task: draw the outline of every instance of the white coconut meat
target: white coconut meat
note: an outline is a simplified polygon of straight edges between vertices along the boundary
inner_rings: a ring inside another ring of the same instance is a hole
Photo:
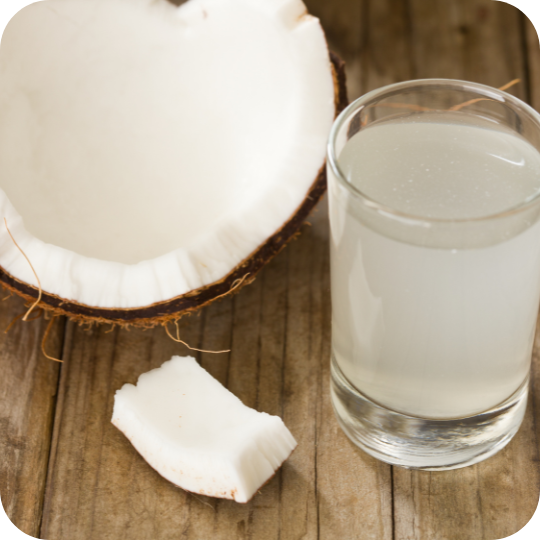
[[[280,418],[256,411],[246,406],[207,372],[191,357],[174,357],[159,368],[140,376],[137,385],[126,384],[116,392],[112,423],[123,432],[146,461],[160,474],[173,483],[191,492],[243,502],[247,502],[263,484],[268,481],[296,447],[296,442]]]
[[[334,86],[326,42],[318,20],[308,15],[300,0],[191,0],[178,8],[164,0],[44,0],[20,11],[5,30],[0,50],[0,202],[0,214],[39,274],[43,290],[71,301],[106,308],[132,308],[161,302],[222,279],[290,218],[302,202],[324,163],[326,141],[335,113]],[[0,229],[0,265],[15,278],[36,286],[35,276],[2,225]]]

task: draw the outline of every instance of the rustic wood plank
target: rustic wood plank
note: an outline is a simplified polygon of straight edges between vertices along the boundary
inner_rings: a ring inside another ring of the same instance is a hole
[[[529,102],[536,110],[540,110],[540,54],[539,37],[532,23],[523,15],[523,24],[525,36],[525,42],[527,57],[527,69],[529,88]]]
[[[47,322],[43,319],[24,323],[20,320],[14,324],[7,334],[3,332],[14,318],[27,310],[22,301],[14,296],[0,303],[0,411],[0,492],[4,509],[15,525],[29,535],[37,536],[40,526],[55,403],[59,372],[59,364],[47,359],[41,354],[40,347]],[[61,356],[64,320],[57,320],[47,342],[48,353],[58,358]]]
[[[311,229],[304,231],[304,236],[289,249],[287,325],[285,359],[283,418],[300,444],[290,460],[290,467],[282,471],[282,525],[288,532],[290,538],[317,538],[317,500],[315,478],[316,462],[316,410],[319,393],[317,359],[312,356],[311,348],[313,335],[318,329],[312,326],[312,302],[310,282],[313,274],[314,264],[311,240],[316,232]]]
[[[268,267],[253,286],[235,299],[231,341],[232,349],[227,380],[229,389],[242,399],[245,404],[262,411],[282,416],[283,370],[283,354],[285,335],[285,319],[283,315],[286,304],[287,280],[283,278],[287,268],[287,251]],[[255,499],[247,505],[238,505],[229,501],[208,501],[216,508],[211,539],[245,538],[278,539],[280,535],[280,513],[281,469],[272,481],[261,489]],[[214,322],[205,335],[205,344],[212,341],[214,332]],[[198,529],[204,527],[205,522],[204,515],[199,515],[197,520],[192,518]],[[208,364],[214,360],[203,354]]]
[[[348,95],[350,100],[356,99],[362,92],[362,54],[366,33],[364,12],[368,4],[368,0],[334,0],[330,2],[324,0],[304,0],[309,12],[320,19],[326,34],[330,49],[337,53],[346,63]]]
[[[362,62],[362,93],[393,83],[415,78],[414,68],[411,57],[410,22],[407,3],[402,0],[370,0],[364,11],[365,38],[361,56]]]
[[[319,491],[319,538],[330,539],[355,538],[386,539],[393,538],[392,499],[392,474],[389,466],[372,458],[354,446],[345,436],[335,421],[328,391],[330,344],[330,301],[328,295],[323,295],[319,300],[325,307],[320,311],[328,316],[322,327],[321,379],[323,386],[318,413],[320,418],[318,427],[317,468]],[[365,92],[384,85],[413,78],[414,74],[410,56],[410,30],[406,3],[401,0],[386,0],[370,1],[356,1],[354,9],[347,11],[342,6],[327,2],[319,2],[311,10],[316,14],[320,14],[324,28],[331,27],[327,32],[331,44],[345,59],[348,65],[347,74],[350,99],[355,99]],[[323,266],[321,283],[328,283],[328,268]],[[324,246],[328,241],[328,228],[320,228],[325,233]],[[326,220],[325,210],[318,218]]]
[[[488,0],[455,0],[451,2],[440,0],[425,2],[421,0],[410,0],[410,10],[412,53],[412,60],[414,67],[414,78],[449,78],[469,80],[499,87],[515,78],[524,79],[526,59],[524,55],[521,31],[521,13],[513,7],[505,3]],[[512,88],[512,93],[523,99],[526,91],[526,85],[522,84]]]
[[[492,540],[513,534],[527,523],[536,507],[540,490],[540,469],[538,457],[538,431],[535,427],[535,412],[530,405],[523,426],[513,441],[497,455],[478,465],[455,471],[441,472],[413,472],[398,468],[394,468],[395,540],[459,540],[468,538]],[[460,78],[499,86],[515,78],[521,78],[523,82],[511,92],[526,99],[528,75],[524,53],[521,14],[509,5],[481,0],[462,0],[453,2],[410,0],[411,37],[415,75],[420,78],[428,77]],[[535,358],[532,404],[539,399],[536,395],[538,362],[536,351]]]
[[[317,279],[312,285],[313,289],[312,295],[314,304],[318,306],[314,313],[320,314],[318,324],[320,329],[319,338],[312,346],[314,352],[318,352],[321,373],[319,377],[322,388],[318,401],[317,448],[317,474],[319,513],[319,538],[327,540],[341,540],[346,538],[384,540],[393,538],[392,525],[392,490],[391,467],[371,457],[360,450],[348,440],[335,420],[328,389],[330,376],[330,324],[331,304],[328,292],[329,272],[328,259],[321,256]],[[327,250],[328,239],[328,227],[319,227],[320,234],[324,232],[324,242],[320,242],[314,249]],[[324,206],[317,218],[326,222],[328,209]]]
[[[126,382],[135,383],[140,373],[158,366],[179,350],[180,346],[163,337],[163,330],[146,331],[128,331],[116,329],[112,332],[105,326],[87,330],[70,323],[66,340],[65,359],[61,376],[49,475],[47,487],[41,538],[56,539],[98,538],[109,539],[126,537],[141,538],[159,537],[157,534],[164,520],[179,531],[185,525],[182,511],[188,496],[164,481],[149,467],[142,460],[122,434],[110,424],[114,392]],[[191,325],[184,329],[183,337],[191,342],[197,342],[200,319],[192,318]]]
[[[523,15],[522,19],[523,23],[523,28],[527,52],[528,82],[529,85],[528,92],[529,103],[538,111],[540,111],[540,47],[539,38],[535,28],[529,20]],[[540,345],[539,341],[540,337],[540,331],[537,330],[535,350],[533,356],[533,362],[531,376],[531,391],[530,404],[532,415],[532,428],[536,436],[537,445],[535,459],[537,464],[540,468]],[[535,494],[538,503],[538,493]]]

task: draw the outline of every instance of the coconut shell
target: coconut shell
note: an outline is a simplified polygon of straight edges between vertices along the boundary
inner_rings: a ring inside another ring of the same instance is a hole
[[[124,326],[151,327],[164,324],[170,321],[177,320],[187,313],[192,313],[218,299],[237,292],[244,286],[252,282],[259,271],[299,233],[301,226],[324,194],[327,188],[326,167],[323,165],[305,198],[294,214],[282,227],[240,264],[221,280],[166,301],[156,303],[143,307],[124,309],[104,308],[94,307],[71,301],[43,291],[38,307],[56,316],[61,315],[84,324],[103,323]],[[335,102],[335,117],[348,105],[344,62],[335,54],[330,52],[334,80]],[[15,278],[0,266],[0,282],[2,286],[30,302],[35,302],[39,295],[39,289]]]

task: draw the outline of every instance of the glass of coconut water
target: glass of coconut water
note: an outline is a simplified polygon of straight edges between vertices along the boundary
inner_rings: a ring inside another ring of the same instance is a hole
[[[330,137],[328,153],[332,281],[332,400],[339,423],[353,442],[375,457],[392,464],[428,470],[460,468],[485,459],[504,447],[518,430],[526,408],[530,365],[540,294],[540,115],[520,100],[504,92],[480,84],[449,80],[416,80],[392,85],[370,92],[349,106],[336,121]]]

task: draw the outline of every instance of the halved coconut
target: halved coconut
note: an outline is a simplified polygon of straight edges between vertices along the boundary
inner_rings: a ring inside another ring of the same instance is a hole
[[[319,21],[308,14],[300,0],[191,0],[178,8],[164,0],[45,0],[20,11],[6,28],[0,50],[0,199],[0,214],[40,278],[43,294],[40,307],[78,319],[144,325],[162,323],[201,306],[252,280],[260,268],[294,235],[325,189],[325,146],[334,116],[346,105],[343,66],[335,58],[331,60]],[[0,228],[0,279],[5,286],[28,299],[38,298],[35,274],[2,224]]]
[[[174,357],[159,368],[141,375],[136,386],[127,384],[116,392],[112,423],[122,431],[146,461],[167,480],[191,492],[243,502],[250,500],[257,490],[270,479],[298,444],[280,418],[256,411],[243,405],[241,401],[210,375],[191,357]]]

